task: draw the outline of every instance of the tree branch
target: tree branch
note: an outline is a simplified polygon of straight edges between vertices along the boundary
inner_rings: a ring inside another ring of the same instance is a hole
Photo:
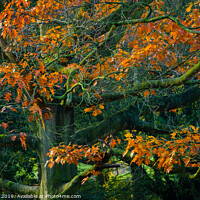
[[[174,94],[160,97],[156,96],[150,96],[150,97],[146,99],[146,104],[148,104],[149,105],[144,105],[144,103],[139,101],[135,104],[134,105],[133,107],[137,107],[140,111],[140,115],[144,115],[153,111],[157,111],[170,110],[178,108],[183,107],[192,103],[200,99],[200,90],[199,85],[197,85],[177,94]]]
[[[35,194],[35,195],[39,194],[39,186],[28,186],[21,184],[17,183],[7,180],[0,179],[0,188],[9,192],[13,194]]]
[[[111,134],[115,134],[116,133],[127,129],[132,130],[132,129],[149,133],[164,134],[168,134],[176,127],[168,127],[163,125],[159,125],[156,127],[152,124],[148,122],[139,120],[139,117],[144,115],[153,111],[158,111],[169,110],[182,107],[192,103],[196,101],[200,98],[200,90],[199,86],[195,86],[183,92],[176,94],[161,97],[153,96],[146,100],[148,105],[144,105],[144,102],[140,101],[135,103],[126,110],[121,111],[111,116],[95,125],[90,126],[80,130],[76,131],[75,135],[72,136],[72,141],[76,141],[79,144],[92,144],[96,142],[100,138],[104,138]]]
[[[118,164],[105,164],[101,166],[94,165],[88,169],[85,170],[81,173],[73,178],[72,180],[58,188],[58,190],[57,190],[59,195],[69,194],[72,190],[73,192],[74,193],[79,190],[82,184],[81,184],[83,179],[87,177],[90,177],[92,175],[92,171],[100,171],[106,168],[117,168],[121,166]]]
[[[72,136],[72,141],[73,141],[79,144],[86,144],[90,145],[95,143],[97,142],[99,138],[103,139],[112,134],[114,134],[120,131],[127,130],[135,130],[142,131],[148,133],[167,134],[171,133],[168,131],[169,127],[160,126],[156,127],[152,124],[148,122],[140,120],[136,115],[134,112],[134,114],[126,110],[124,110],[112,115],[104,120],[95,125],[93,125],[77,131],[76,130],[75,135]]]
[[[197,172],[192,175],[189,175],[189,176],[190,179],[194,179],[200,176],[200,166],[197,171],[195,171]]]
[[[125,94],[123,93],[125,92],[120,92],[109,94],[100,94],[101,98],[95,101],[95,99],[91,99],[89,100],[91,101],[89,102],[84,101],[81,97],[73,96],[73,100],[72,100],[74,105],[82,103],[82,105],[91,105],[91,102],[95,102],[92,104],[99,104],[103,102],[110,102],[126,98],[130,96],[134,96],[138,95],[139,92],[144,91],[148,89],[157,88],[162,89],[160,88],[165,88],[182,85],[191,85],[192,83],[196,84],[195,80],[193,83],[191,80],[188,79],[192,77],[192,76],[200,71],[200,62],[199,62],[196,64],[184,74],[182,76],[175,78],[171,78],[155,80],[148,80],[138,84],[132,87],[132,89],[127,90]]]
[[[0,135],[0,147],[3,146],[21,146],[21,144],[20,135],[18,134],[19,135],[15,135],[9,134],[11,135]],[[37,150],[38,148],[38,146],[40,142],[39,138],[38,138],[34,136],[28,135],[26,138],[25,142],[26,142],[27,147],[29,147],[34,150]],[[13,142],[11,138],[14,136],[16,136],[15,140]]]
[[[135,19],[140,18],[142,13],[145,8],[145,7],[142,3],[138,3],[131,1],[133,0],[129,0],[124,3],[116,10],[107,16],[98,21],[99,22],[92,27],[94,28],[89,29],[87,33],[88,35],[95,36],[96,38],[104,34],[109,31],[112,25],[112,24],[108,22],[115,20],[117,22],[123,19],[128,19],[133,18]],[[154,1],[152,0],[143,0],[143,3],[149,4]]]
[[[187,27],[182,24],[181,23],[178,19],[172,16],[166,15],[165,16],[153,17],[155,18],[147,19],[148,18],[142,19],[137,19],[127,20],[116,22],[110,22],[110,24],[113,24],[117,26],[122,25],[126,25],[140,23],[147,23],[154,22],[165,19],[169,19],[178,25],[179,27],[188,32],[196,34],[200,34],[200,31],[196,31],[193,29],[197,29],[200,28],[200,27],[192,28]]]
[[[175,165],[169,173],[172,174],[183,174],[187,176],[188,178],[192,179],[196,178],[200,176],[200,168],[197,169],[196,167],[187,167],[176,165]],[[131,158],[131,153],[129,152],[124,156],[123,157],[124,150],[116,148],[112,148],[108,150],[110,150],[110,153],[113,157],[114,155],[120,157],[120,159],[124,161],[129,164],[131,163],[131,161],[134,157],[134,155],[133,154]],[[160,171],[162,169],[158,169],[157,165],[155,163],[157,162],[155,161],[150,160],[150,164],[148,166],[154,169],[154,170],[158,170]],[[133,163],[132,162],[131,167],[138,166],[137,164]],[[192,176],[191,174],[196,170],[196,171]]]

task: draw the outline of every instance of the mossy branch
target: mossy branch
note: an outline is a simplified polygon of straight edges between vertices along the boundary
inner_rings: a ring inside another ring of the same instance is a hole
[[[59,195],[69,194],[71,192],[76,193],[76,191],[78,191],[82,185],[82,180],[87,177],[90,177],[92,175],[92,171],[100,171],[106,168],[113,168],[120,167],[120,165],[118,164],[103,164],[105,165],[97,166],[99,165],[94,165],[91,167],[85,170],[78,175],[73,178],[72,180],[65,184],[61,186],[58,190]]]
[[[195,174],[191,175],[189,175],[190,180],[191,179],[194,179],[200,176],[200,167],[199,167]]]
[[[127,90],[125,94],[123,93],[125,92],[117,92],[110,94],[101,94],[101,99],[98,99],[98,101],[94,101],[96,100],[92,98],[90,102],[94,102],[99,104],[103,102],[111,102],[117,100],[126,98],[132,96],[137,96],[139,92],[141,92],[149,89],[158,88],[164,88],[182,85],[194,85],[199,84],[199,80],[190,80],[191,77],[196,74],[200,71],[200,62],[199,62],[195,65],[184,74],[182,76],[174,78],[161,79],[157,80],[151,80],[145,81],[141,83],[134,85],[131,89]],[[82,103],[82,105],[87,105],[88,102],[84,102],[80,97],[74,96],[73,99],[74,106],[76,104],[80,104],[81,101]],[[195,97],[199,98],[199,94]],[[101,77],[97,78],[100,79]]]
[[[187,27],[182,24],[178,19],[172,16],[166,15],[165,16],[161,16],[152,18],[151,19],[147,19],[147,17],[143,19],[139,19],[125,20],[117,22],[110,22],[110,24],[113,24],[117,26],[122,25],[134,24],[141,23],[147,23],[159,21],[165,19],[169,19],[174,22],[181,28],[186,31],[194,34],[200,34],[200,31],[193,30],[195,29],[199,29],[200,27]]]
[[[184,74],[182,76],[175,78],[171,78],[160,80],[154,80],[146,81],[135,86],[135,90],[139,91],[141,90],[153,88],[165,88],[173,86],[181,85],[185,83],[185,82],[189,80],[189,78],[200,71],[200,62],[199,62],[196,64]]]
[[[7,180],[0,179],[0,189],[4,190],[11,193],[12,194],[33,194],[38,195],[39,193],[39,186],[29,186],[17,183]]]
[[[89,126],[83,129],[81,129],[75,132],[75,133],[72,137],[72,142],[74,141],[79,144],[86,144],[91,145],[97,142],[99,138],[104,139],[108,136],[124,130],[136,130],[145,132],[149,133],[162,134],[170,134],[171,132],[168,127],[164,126],[158,126],[160,125],[155,126],[151,123],[144,121],[140,120],[138,116],[137,117],[138,110],[134,109],[131,107],[126,110],[121,111],[112,115],[104,120],[94,125]],[[133,111],[131,112],[127,111],[129,110]]]

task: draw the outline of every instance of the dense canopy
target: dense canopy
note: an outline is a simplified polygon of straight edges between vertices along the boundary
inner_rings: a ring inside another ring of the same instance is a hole
[[[194,0],[187,1],[181,0],[170,1],[166,0],[106,0],[69,0],[40,0],[36,1],[20,0],[0,1],[1,10],[0,17],[0,73],[1,129],[0,146],[15,146],[22,150],[31,149],[37,153],[40,165],[41,177],[39,186],[27,186],[13,181],[10,185],[8,180],[0,179],[0,188],[12,193],[41,195],[40,199],[49,199],[48,194],[64,195],[69,194],[76,194],[85,181],[92,175],[97,175],[106,168],[119,168],[119,164],[112,161],[114,157],[124,161],[133,168],[137,165],[141,167],[148,166],[152,169],[168,173],[181,173],[192,179],[197,178],[200,173],[199,161],[200,136],[198,123],[200,90],[199,86],[200,70],[199,50],[200,46],[200,1]],[[77,171],[77,164],[88,163],[93,166],[79,173]],[[19,125],[17,120],[13,116],[22,116],[25,124]]]

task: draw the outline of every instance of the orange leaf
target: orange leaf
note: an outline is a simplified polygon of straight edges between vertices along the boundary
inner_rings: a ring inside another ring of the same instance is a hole
[[[82,185],[90,178],[88,176],[81,181],[81,185]]]
[[[51,119],[51,115],[50,117],[49,113],[45,113],[44,116],[45,121],[46,120],[50,120]]]
[[[1,125],[5,130],[8,126],[8,124],[6,123],[2,123]]]
[[[117,144],[115,139],[112,139],[110,143],[109,144],[111,148],[115,147]]]
[[[169,110],[169,112],[175,112],[176,114],[177,110],[178,109],[171,109],[173,110]]]
[[[24,133],[20,132],[20,138],[22,147],[24,147],[25,151],[27,149],[26,146],[25,140],[27,135],[25,134],[27,133]]]
[[[171,138],[174,139],[175,139],[176,133],[174,131],[171,135]]]
[[[94,107],[93,105],[92,107],[91,107],[84,109],[85,113],[88,112],[92,111]]]
[[[194,133],[197,133],[199,131],[199,127],[196,128],[192,125],[189,126],[193,129]]]
[[[17,136],[12,136],[11,139],[13,142]]]
[[[101,98],[101,96],[97,93],[94,95],[98,98]]]
[[[6,29],[4,29],[3,34],[3,39],[5,39],[6,35]]]
[[[28,119],[31,123],[34,119],[33,115],[29,115],[28,118]]]
[[[151,94],[156,96],[156,92],[155,91],[151,89]]]
[[[9,107],[9,109],[15,112],[18,112],[15,108]]]
[[[94,81],[93,86],[96,86],[97,85],[97,81],[98,80]]]
[[[123,136],[127,137],[125,138],[132,138],[134,136],[129,132]]]
[[[55,162],[50,162],[48,165],[49,168],[52,168],[54,166]]]
[[[7,92],[4,97],[5,100],[9,102],[11,99],[11,93],[9,92]]]
[[[186,12],[190,12],[192,8],[193,4],[191,2],[190,5],[187,7]]]
[[[103,104],[99,104],[99,108],[102,109],[104,109],[104,105]]]
[[[57,157],[55,161],[57,163],[61,162],[60,161],[60,158],[62,157]]]
[[[144,97],[147,97],[149,95],[149,91],[148,90],[144,92]]]
[[[93,116],[97,116],[97,115],[102,113],[100,109],[95,109],[92,114]]]
[[[117,141],[119,145],[121,142],[121,138],[120,140],[117,136]]]

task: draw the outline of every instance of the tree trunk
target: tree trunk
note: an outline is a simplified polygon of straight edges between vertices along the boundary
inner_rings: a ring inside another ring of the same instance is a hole
[[[60,106],[54,105],[53,106],[49,106],[51,110],[52,118],[49,120],[45,120],[45,131],[42,127],[42,125],[40,125],[38,134],[41,139],[41,143],[38,152],[40,160],[41,170],[41,177],[40,194],[39,192],[40,199],[45,200],[50,199],[48,195],[57,195],[57,188],[61,185],[71,180],[77,173],[77,167],[73,164],[68,165],[68,164],[63,165],[59,164],[55,164],[51,169],[45,165],[48,159],[47,154],[52,147],[59,144],[61,142],[70,143],[69,136],[74,133],[74,113],[73,108],[68,108]],[[73,195],[73,190],[72,193]]]

